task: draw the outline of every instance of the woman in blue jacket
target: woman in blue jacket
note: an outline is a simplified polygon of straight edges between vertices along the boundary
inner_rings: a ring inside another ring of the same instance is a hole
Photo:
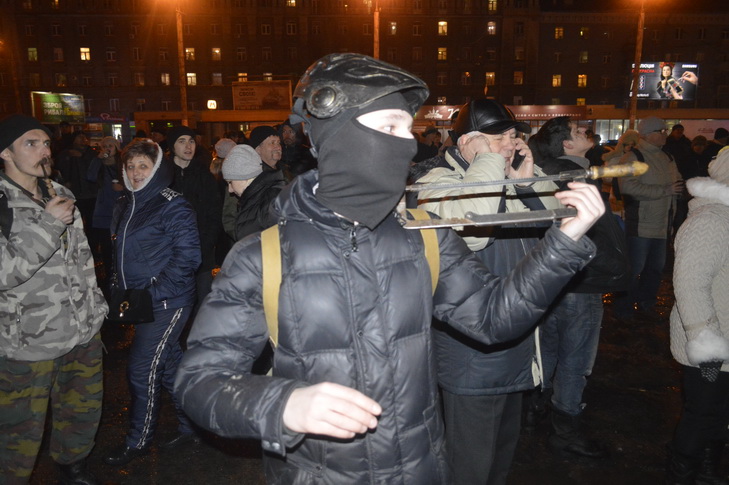
[[[162,161],[162,152],[158,145],[149,140],[136,140],[122,152],[122,174],[126,190],[115,206],[111,228],[115,235],[115,265],[119,288],[149,289],[154,303],[154,322],[136,325],[128,363],[128,377],[131,396],[130,427],[124,443],[103,459],[109,465],[123,465],[148,452],[158,419],[160,393],[162,386],[171,393],[175,374],[182,355],[179,338],[196,298],[195,272],[201,262],[200,247],[195,214],[190,204],[178,193],[166,187],[172,182],[173,170],[169,163]],[[167,447],[198,440],[189,421],[179,407],[173,395],[179,419],[179,435],[168,443]]]

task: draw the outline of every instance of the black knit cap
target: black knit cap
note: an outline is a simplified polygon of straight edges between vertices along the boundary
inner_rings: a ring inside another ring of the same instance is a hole
[[[271,136],[278,136],[278,132],[273,127],[269,126],[258,126],[252,130],[249,139],[249,145],[256,149],[264,141]]]
[[[170,146],[174,145],[177,140],[182,136],[189,136],[194,139],[196,135],[195,131],[189,127],[182,125],[178,125],[180,126],[175,126],[169,129],[167,133],[167,141],[172,144]]]
[[[44,131],[50,138],[51,134],[49,129],[42,124],[36,119],[32,117],[20,114],[14,114],[0,121],[0,152],[9,147],[19,138],[27,132],[33,130],[38,129]]]

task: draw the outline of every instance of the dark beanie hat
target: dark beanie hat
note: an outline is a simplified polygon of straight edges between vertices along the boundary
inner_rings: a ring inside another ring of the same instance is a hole
[[[195,131],[188,127],[183,125],[175,126],[169,129],[167,133],[167,139],[173,146],[179,137],[183,136],[189,136],[194,139],[196,135]]]
[[[729,131],[726,129],[722,127],[715,129],[714,139],[717,140],[724,138],[729,137]]]
[[[36,119],[32,117],[20,114],[15,114],[5,118],[0,123],[0,151],[2,151],[10,146],[19,138],[27,132],[32,130],[39,129],[43,131],[50,137],[51,133],[48,129]]]
[[[271,136],[278,136],[278,132],[274,128],[270,126],[258,126],[252,130],[249,139],[249,143],[253,148],[257,148],[261,143]]]

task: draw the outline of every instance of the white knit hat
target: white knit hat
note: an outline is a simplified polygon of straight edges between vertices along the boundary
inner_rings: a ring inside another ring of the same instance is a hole
[[[222,171],[223,179],[227,181],[232,180],[246,180],[254,178],[262,173],[262,161],[259,155],[251,146],[245,145],[237,145],[230,150],[225,159],[222,166]]]
[[[724,147],[719,152],[715,158],[708,164],[708,172],[710,177],[720,183],[727,185],[729,185],[729,147]]]

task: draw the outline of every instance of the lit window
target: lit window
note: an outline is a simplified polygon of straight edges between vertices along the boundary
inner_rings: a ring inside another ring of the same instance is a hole
[[[561,87],[562,83],[562,78],[561,74],[556,74],[552,76],[552,87]]]
[[[486,72],[485,75],[485,85],[490,86],[495,85],[495,72]]]
[[[439,21],[438,24],[438,35],[443,36],[447,36],[448,30],[448,25],[447,21]]]
[[[445,47],[439,47],[437,50],[437,60],[440,61],[446,61],[447,59],[447,48]]]
[[[587,27],[581,27],[579,33],[579,37],[582,39],[587,39],[589,35],[589,28]]]
[[[145,84],[145,80],[144,73],[138,72],[134,74],[134,82],[135,86],[144,86]]]
[[[389,22],[389,35],[396,35],[397,31],[397,22]]]
[[[439,105],[443,105],[447,104],[447,98],[444,96],[438,96],[437,99],[437,104]]]
[[[514,71],[514,75],[513,77],[515,86],[516,85],[523,85],[524,76],[523,75],[523,71]]]
[[[192,73],[188,72],[189,73],[186,73],[186,81],[188,86],[196,86],[197,84],[197,78],[196,73]]]
[[[584,98],[577,98],[576,101],[576,105],[579,106],[585,106],[586,103],[586,99]]]
[[[162,72],[160,78],[161,85],[165,86],[169,86],[170,84],[170,74],[165,72]]]
[[[31,47],[27,49],[28,55],[28,61],[32,62],[36,62],[38,61],[38,57],[37,48],[33,47]]]
[[[238,82],[247,82],[248,80],[248,74],[245,72],[240,72],[237,74]]]
[[[212,73],[212,85],[217,86],[222,86],[223,84],[222,73],[217,72],[213,72],[215,73]]]
[[[195,48],[187,47],[189,48],[185,48],[185,60],[188,61],[195,61]]]
[[[86,47],[81,47],[80,50],[80,59],[83,61],[90,61],[91,59],[90,48]]]
[[[211,60],[216,61],[220,61],[221,59],[221,49],[218,47],[213,47],[211,50]]]
[[[289,7],[295,7],[296,5],[296,0],[286,0],[286,6]]]
[[[468,86],[472,85],[472,77],[470,71],[466,71],[461,73],[461,85]]]
[[[498,1],[496,0],[488,0],[488,9],[489,13],[493,13],[497,11],[498,5]]]
[[[554,32],[554,38],[557,39],[563,39],[564,37],[564,28],[562,27],[555,27]]]
[[[585,74],[579,74],[578,76],[578,80],[577,85],[582,88],[587,87],[587,75]]]
[[[588,61],[588,51],[580,51],[578,61],[580,63],[587,63]]]
[[[264,72],[263,75],[263,80],[267,82],[269,82],[273,81],[273,74],[269,72]]]
[[[496,35],[496,22],[492,21],[491,21],[487,23],[487,34],[490,35]]]

